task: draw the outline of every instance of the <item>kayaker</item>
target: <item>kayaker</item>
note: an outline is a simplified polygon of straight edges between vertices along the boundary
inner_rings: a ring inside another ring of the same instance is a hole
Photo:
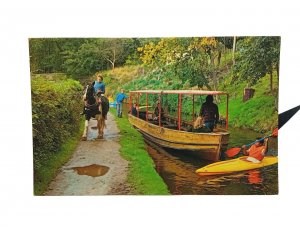
[[[246,149],[246,145],[243,145],[242,148],[243,154],[247,156],[244,160],[249,161],[255,163],[260,163],[263,159],[267,150],[267,148],[268,138],[262,139],[258,138],[256,143],[252,145],[249,149]]]
[[[200,110],[200,116],[203,117],[204,121],[204,123],[206,126],[206,127],[210,128],[211,131],[213,131],[213,129],[217,123],[219,119],[219,115],[218,106],[214,103],[213,102],[213,96],[211,95],[207,95],[206,100],[207,101],[203,103]]]

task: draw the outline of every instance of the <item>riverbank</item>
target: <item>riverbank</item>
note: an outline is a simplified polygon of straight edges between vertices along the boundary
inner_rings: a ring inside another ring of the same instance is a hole
[[[128,120],[127,117],[119,118],[116,117],[116,121],[121,133],[120,142],[121,147],[120,150],[121,155],[129,162],[129,168],[128,183],[134,187],[137,194],[148,195],[166,195],[170,194],[169,190],[163,180],[155,170],[155,165],[153,161],[149,155],[148,155],[142,135],[135,129],[131,125]],[[116,109],[112,108],[111,107],[110,112],[116,116]]]

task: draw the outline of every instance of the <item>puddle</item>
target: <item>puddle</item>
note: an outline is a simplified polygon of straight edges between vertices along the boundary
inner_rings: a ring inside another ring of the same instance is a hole
[[[94,164],[91,165],[82,167],[73,167],[72,169],[78,172],[77,173],[77,174],[82,175],[86,175],[94,177],[106,175],[105,174],[108,172],[109,168],[110,167]]]

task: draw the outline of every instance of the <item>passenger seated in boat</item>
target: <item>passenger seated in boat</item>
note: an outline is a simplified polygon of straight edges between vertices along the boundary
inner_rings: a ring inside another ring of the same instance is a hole
[[[132,115],[136,117],[137,117],[137,105],[135,102],[131,108],[131,109],[128,113],[132,112],[131,113]]]
[[[191,132],[199,132],[197,133],[201,132],[208,133],[212,132],[210,128],[206,127],[204,123],[204,120],[200,115],[195,121],[193,125],[193,127],[189,128],[188,131]]]
[[[243,154],[247,156],[248,157],[244,157],[243,160],[255,163],[260,163],[263,159],[267,150],[267,148],[268,138],[264,139],[265,140],[258,138],[256,143],[252,145],[249,149],[246,149],[246,145],[243,145],[242,148]]]
[[[213,102],[213,97],[212,95],[208,95],[206,98],[206,102],[203,103],[200,110],[200,116],[204,118],[204,124],[209,128],[213,131],[213,129],[217,123],[219,119],[219,115],[218,106],[214,103]]]
[[[153,120],[158,121],[159,119],[159,115],[160,101],[157,101],[156,106],[154,112],[155,118],[154,116]],[[161,106],[161,121],[165,120],[164,111],[164,110]]]

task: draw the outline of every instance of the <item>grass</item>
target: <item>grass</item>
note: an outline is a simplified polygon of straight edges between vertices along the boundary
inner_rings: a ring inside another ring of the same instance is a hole
[[[270,78],[268,74],[264,77],[260,79],[256,85],[252,86],[255,90],[254,97],[247,102],[243,102],[243,96],[244,88],[248,87],[246,82],[241,82],[237,84],[231,84],[231,73],[224,67],[223,73],[224,79],[221,80],[218,88],[216,89],[228,92],[230,97],[229,108],[229,124],[234,127],[241,127],[259,131],[271,131],[278,123],[278,113],[277,109],[278,97],[278,78],[275,71],[273,75],[274,94],[269,93],[269,80]],[[180,80],[172,75],[168,72],[149,72],[145,71],[145,74],[138,73],[139,66],[135,66],[133,67],[121,67],[112,71],[105,71],[106,76],[105,81],[108,89],[112,94],[117,91],[122,86],[127,92],[131,90],[148,89],[168,89],[172,90],[183,89],[191,89],[189,83],[182,84]],[[220,114],[225,118],[225,111],[224,98],[219,105]],[[230,61],[231,61],[230,52],[228,52],[222,63],[224,65]],[[191,108],[187,105],[183,105],[183,110]],[[170,101],[169,104],[173,103],[177,106],[176,99],[174,103]],[[142,103],[143,99],[143,95],[140,100]],[[201,107],[197,108],[198,111]]]
[[[238,127],[253,129],[257,131],[271,131],[275,128],[278,123],[278,113],[276,107],[276,99],[277,93],[271,94],[269,91],[269,75],[264,76],[266,77],[261,78],[257,84],[253,87],[255,90],[254,97],[246,102],[242,102],[243,98],[242,96],[244,87],[246,87],[246,84],[240,84],[235,87],[231,87],[229,86],[227,91],[231,94],[233,94],[233,88],[235,88],[239,92],[235,99],[232,95],[229,104],[229,124],[233,126]],[[225,103],[223,102],[219,107],[221,114],[225,115]],[[277,78],[278,77],[274,76],[274,84],[275,92],[278,88],[278,83]]]
[[[130,162],[130,170],[128,178],[128,182],[135,188],[137,194],[148,195],[166,195],[170,194],[165,183],[163,181],[154,168],[155,165],[153,161],[146,151],[144,141],[140,133],[132,127],[127,118],[118,118],[116,117],[116,121],[121,133],[120,142],[121,147],[120,152],[123,157]],[[116,116],[116,111],[113,107],[110,111]]]
[[[48,160],[41,164],[41,167],[35,171],[34,188],[34,195],[43,195],[49,184],[57,174],[59,168],[69,160],[73,153],[80,140],[81,134],[83,130],[84,124],[84,122],[82,121],[80,129],[77,133],[62,145],[60,150],[56,153],[54,153],[50,156]]]

